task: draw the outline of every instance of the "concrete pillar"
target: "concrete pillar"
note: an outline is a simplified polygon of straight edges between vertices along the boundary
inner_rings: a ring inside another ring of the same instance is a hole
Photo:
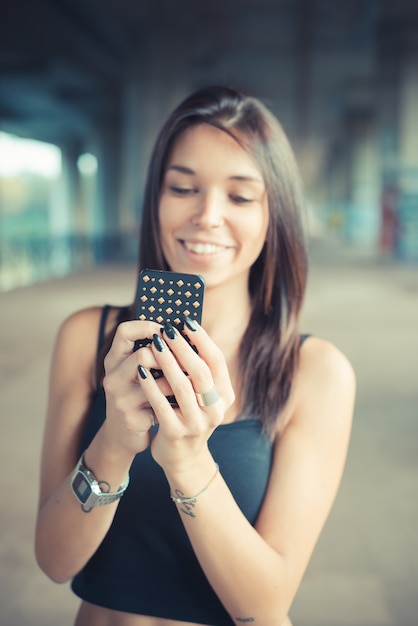
[[[74,226],[78,218],[80,207],[80,181],[77,160],[79,153],[79,145],[73,145],[61,146],[62,162],[62,170],[61,179],[56,182],[50,207],[49,222],[49,230],[51,242],[50,257],[50,267],[54,275],[64,275],[72,269],[74,261],[73,257],[74,245]]]
[[[418,47],[417,50],[408,50],[403,61],[401,71],[399,101],[399,164],[397,209],[398,213],[398,227],[396,251],[401,259],[408,261],[418,262],[418,138],[417,123],[418,101]]]
[[[120,220],[119,226],[124,238],[125,244],[130,249],[130,256],[136,257],[138,245],[138,218],[141,210],[143,190],[149,154],[148,153],[149,131],[147,127],[145,111],[145,101],[149,96],[149,90],[144,82],[142,67],[139,59],[133,59],[131,65],[128,69],[124,85],[122,125],[120,138],[121,142],[121,162],[120,183],[118,199],[118,208]]]
[[[416,130],[416,116],[418,108],[418,29],[413,19],[405,20],[402,27],[396,28],[393,23],[383,24],[380,30],[378,83],[379,139],[381,163],[381,204],[382,222],[380,244],[382,251],[394,254],[405,260],[418,260],[418,134]]]
[[[347,122],[346,139],[349,156],[350,194],[347,214],[346,231],[348,240],[354,244],[373,249],[378,246],[380,231],[380,175],[378,149],[378,138],[374,115],[368,111],[355,110],[350,112]]]
[[[88,207],[87,224],[87,230],[91,239],[94,252],[94,260],[99,263],[108,260],[119,258],[124,255],[121,249],[119,222],[118,197],[120,170],[120,130],[118,125],[108,126],[101,125],[96,128],[93,141],[88,148],[97,158],[97,171],[95,177],[95,186],[93,203]]]
[[[418,138],[417,123],[418,101],[418,50],[414,53],[410,52],[403,61],[401,71],[399,90],[399,159],[402,166],[407,167],[418,168]]]
[[[416,130],[416,117],[418,109],[418,30],[414,17],[405,15],[399,24],[391,22],[383,23],[380,28],[378,63],[378,86],[379,140],[381,167],[381,201],[382,223],[380,244],[382,251],[392,253],[403,259],[418,261],[418,134]]]
[[[124,240],[124,245],[130,258],[136,257],[138,250],[138,227],[142,206],[145,180],[150,156],[155,139],[163,122],[174,106],[191,90],[186,78],[191,73],[187,70],[188,60],[185,55],[185,51],[180,40],[170,41],[170,29],[166,29],[164,33],[153,32],[151,37],[143,33],[142,45],[132,58],[126,74],[121,134],[120,175],[120,186],[117,200],[118,204],[119,228]]]

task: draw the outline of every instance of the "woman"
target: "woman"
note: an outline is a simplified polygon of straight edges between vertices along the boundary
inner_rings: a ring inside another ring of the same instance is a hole
[[[259,101],[227,88],[215,87],[193,94],[174,111],[159,135],[150,164],[145,197],[140,252],[140,267],[201,274],[207,281],[202,326],[188,322],[181,333],[170,325],[134,320],[134,308],[89,308],[67,318],[59,333],[54,353],[42,461],[40,500],[36,536],[36,558],[46,574],[59,583],[73,578],[73,589],[82,599],[76,626],[187,626],[255,623],[265,626],[290,625],[287,615],[336,494],[347,453],[354,401],[354,376],[349,362],[332,344],[315,337],[301,337],[298,326],[306,279],[306,257],[301,225],[302,202],[298,175],[290,147],[277,120]],[[135,341],[146,338],[152,341],[135,352]],[[163,376],[155,380],[150,369],[162,370]],[[94,484],[100,501],[90,495]],[[166,399],[174,394],[177,407]]]

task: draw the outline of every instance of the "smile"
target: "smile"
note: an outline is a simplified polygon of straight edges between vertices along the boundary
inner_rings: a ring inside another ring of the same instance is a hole
[[[186,249],[196,254],[202,255],[206,255],[215,254],[228,249],[224,246],[220,246],[215,244],[207,243],[195,243],[183,241],[183,243]]]

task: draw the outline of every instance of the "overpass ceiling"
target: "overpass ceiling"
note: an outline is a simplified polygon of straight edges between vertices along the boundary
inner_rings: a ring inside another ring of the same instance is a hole
[[[264,97],[279,98],[284,111],[296,104],[302,111],[309,99],[312,106],[322,107],[325,100],[338,101],[345,89],[367,102],[376,72],[376,56],[382,38],[393,37],[395,44],[417,36],[418,8],[417,0],[369,0],[211,0],[16,0],[2,1],[0,7],[0,130],[61,144],[82,142],[95,128],[118,125],[123,109],[124,84],[133,71],[145,73],[140,85],[146,98],[147,80],[161,81],[162,94],[166,77],[171,86],[177,81],[193,88],[211,82],[238,83]]]

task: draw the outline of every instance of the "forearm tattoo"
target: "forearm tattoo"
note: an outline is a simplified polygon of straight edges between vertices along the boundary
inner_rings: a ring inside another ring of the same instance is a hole
[[[234,619],[238,622],[243,623],[251,623],[255,622],[255,619],[252,617],[237,617]]]

